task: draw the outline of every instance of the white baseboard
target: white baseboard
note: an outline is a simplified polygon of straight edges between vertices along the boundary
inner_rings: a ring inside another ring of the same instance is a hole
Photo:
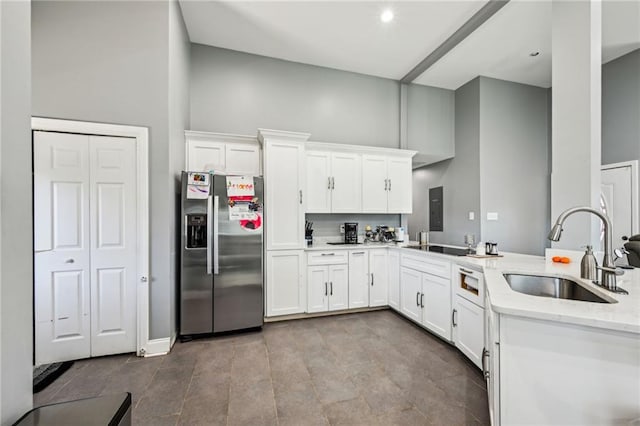
[[[146,345],[144,357],[151,357],[155,356],[166,355],[170,350],[171,344],[171,340],[168,336],[167,338],[153,339],[149,340]]]

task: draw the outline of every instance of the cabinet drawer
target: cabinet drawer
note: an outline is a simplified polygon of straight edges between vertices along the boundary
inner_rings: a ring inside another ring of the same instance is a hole
[[[419,256],[403,253],[401,260],[401,266],[406,267],[423,272],[449,279],[451,276],[451,263],[447,261],[424,256]]]
[[[485,293],[484,277],[483,273],[458,265],[454,265],[453,284],[454,285],[456,294],[474,303],[480,307],[484,307],[484,291]]]
[[[339,264],[343,264],[348,263],[348,250],[337,250],[335,251],[315,251],[307,253],[307,265],[318,265]]]

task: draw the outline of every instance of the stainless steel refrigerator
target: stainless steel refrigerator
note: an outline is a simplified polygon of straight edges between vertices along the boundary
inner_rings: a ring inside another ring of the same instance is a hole
[[[181,220],[182,224],[180,279],[179,326],[181,337],[261,327],[263,323],[263,223],[262,217],[263,187],[262,178],[245,176],[222,176],[199,172],[182,172]]]

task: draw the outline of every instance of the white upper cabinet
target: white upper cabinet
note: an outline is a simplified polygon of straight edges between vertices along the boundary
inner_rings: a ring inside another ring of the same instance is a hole
[[[266,130],[260,129],[258,135],[259,139],[263,144],[264,156],[266,246],[268,250],[304,249],[304,228],[306,195],[305,176],[305,150],[304,143],[310,134]]]
[[[185,131],[186,150],[185,161],[185,170],[194,171],[205,171],[229,175],[246,175],[261,176],[261,153],[260,146],[256,137],[230,134],[190,131]]]
[[[412,213],[412,181],[411,158],[403,157],[390,157],[387,161],[387,189],[388,195],[387,199],[388,207],[388,213]]]
[[[363,155],[363,213],[412,213],[412,185],[411,156],[389,156]]]
[[[356,153],[334,152],[331,156],[331,187],[332,213],[349,213],[360,212],[362,209],[362,202],[361,181],[362,177],[361,166],[361,155]]]
[[[387,158],[383,156],[371,155],[363,155],[362,162],[362,176],[363,212],[368,213],[387,213],[387,196],[388,192],[387,175]]]
[[[310,213],[331,213],[331,153],[326,151],[306,151],[306,182],[307,194],[306,211]]]
[[[318,151],[306,149],[306,183],[308,198],[306,205],[306,213],[356,213],[362,210],[361,178],[361,155],[356,153],[342,152]]]

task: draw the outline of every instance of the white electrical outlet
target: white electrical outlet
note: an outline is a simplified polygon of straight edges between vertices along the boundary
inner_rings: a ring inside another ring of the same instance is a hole
[[[497,221],[498,219],[498,213],[496,212],[488,212],[487,215],[487,220],[490,221]]]
[[[475,218],[475,212],[471,211],[470,211],[468,215],[468,219],[470,220],[474,220]]]
[[[339,229],[341,234],[344,234],[345,232],[345,225],[343,224],[341,224]]]

